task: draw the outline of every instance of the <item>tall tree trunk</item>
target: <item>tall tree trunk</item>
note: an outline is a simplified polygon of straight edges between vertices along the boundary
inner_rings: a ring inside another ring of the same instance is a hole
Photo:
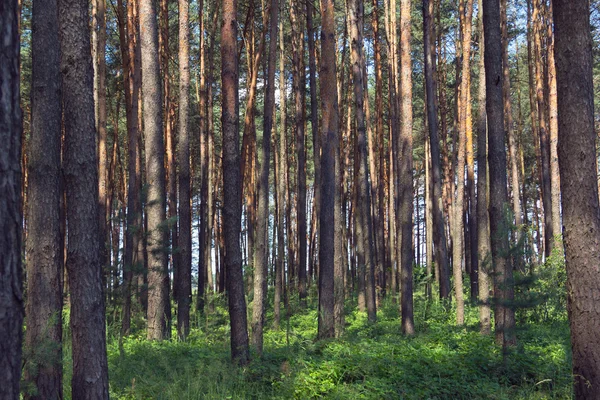
[[[504,347],[514,344],[514,311],[506,303],[512,301],[514,296],[513,287],[512,269],[509,252],[508,233],[509,229],[504,211],[508,199],[507,188],[505,139],[504,122],[503,96],[501,83],[503,79],[502,72],[502,57],[500,23],[500,13],[499,0],[483,0],[483,16],[485,48],[484,58],[486,79],[486,108],[488,124],[488,145],[490,188],[490,203],[489,208],[492,263],[495,276],[494,293],[496,299],[495,316],[496,340]]]
[[[166,252],[164,250],[166,237],[163,225],[166,218],[165,211],[165,171],[163,157],[165,148],[162,133],[163,119],[161,90],[158,57],[158,46],[157,17],[155,5],[151,0],[140,0],[140,39],[141,47],[143,106],[144,112],[143,116],[145,143],[146,182],[148,186],[146,200],[147,231],[148,245],[148,340],[162,340],[167,337],[165,311],[165,306],[169,301]]]
[[[314,225],[313,229],[315,236],[319,229],[320,190],[320,141],[317,87],[316,72],[317,68],[316,63],[315,32],[313,24],[314,5],[312,0],[306,0],[307,26],[308,41],[309,73],[310,96],[311,102],[311,126],[313,146],[314,183],[313,188],[314,192],[313,205]],[[309,254],[311,258],[309,263],[314,266],[309,268],[313,273],[308,277],[310,282],[318,268],[318,261],[318,257],[315,258],[312,251]],[[317,247],[315,241],[311,240],[313,247]]]
[[[271,134],[273,126],[273,113],[275,98],[275,74],[277,50],[278,0],[271,0],[269,8],[269,46],[266,89],[263,128],[263,150],[259,185],[258,190],[259,194],[258,199],[257,229],[255,259],[253,314],[252,319],[252,342],[257,352],[261,357],[263,346],[263,330],[265,319],[265,312],[267,297],[268,251],[269,192],[269,174],[270,168]]]
[[[238,115],[239,107],[237,42],[237,0],[223,0],[223,19],[221,31],[222,91],[223,163],[223,184],[224,198],[223,211],[226,249],[225,253],[226,275],[231,328],[231,352],[233,361],[245,366],[249,361],[246,305],[244,294],[242,267],[242,257],[240,245],[241,209],[241,189],[239,139],[239,119]]]
[[[438,133],[438,121],[436,97],[437,92],[434,68],[436,64],[435,57],[433,15],[433,0],[423,0],[424,26],[424,40],[428,45],[424,46],[425,56],[425,79],[427,95],[427,114],[431,155],[433,190],[433,234],[436,253],[436,261],[439,271],[437,278],[439,285],[439,295],[441,299],[449,299],[450,293],[450,284],[448,266],[448,254],[445,227],[442,188],[440,149],[440,139]]]
[[[593,83],[592,74],[593,63],[589,16],[589,2],[585,0],[554,0],[555,43],[557,92],[558,96],[558,119],[559,161],[561,178],[563,220],[567,275],[567,301],[571,332],[571,343],[573,355],[573,374],[575,381],[575,399],[596,399],[600,390],[600,339],[597,334],[600,317],[595,297],[600,279],[596,269],[600,262],[600,229],[595,144]]]
[[[344,285],[343,277],[334,276],[334,225],[336,182],[335,160],[336,147],[335,143],[338,139],[338,105],[335,51],[335,37],[334,0],[321,0],[322,27],[321,36],[321,52],[322,58],[320,67],[322,116],[321,193],[322,199],[320,221],[319,263],[320,267],[319,282],[319,302],[318,335],[321,339],[335,336],[334,319],[334,286]]]
[[[300,0],[294,0],[290,9],[290,18],[292,29],[293,77],[293,87],[295,99],[295,119],[294,117],[297,158],[296,170],[297,174],[297,211],[298,259],[298,289],[301,306],[305,306],[307,293],[306,288],[307,279],[306,275],[307,265],[307,258],[306,254],[307,246],[306,203],[306,172],[305,127],[305,73],[304,50],[304,34],[302,21],[300,17],[302,12]]]
[[[25,370],[25,379],[38,389],[35,395],[26,397],[32,399],[62,399],[62,295],[61,276],[63,269],[63,252],[60,229],[60,210],[61,128],[62,118],[60,72],[60,55],[57,6],[56,0],[33,2],[32,27],[32,64],[31,133],[29,149],[28,206],[28,235],[26,243],[27,295],[26,313],[27,317],[26,346],[35,354],[49,350],[47,360],[31,360],[38,365],[30,365]]]
[[[373,180],[373,200],[376,206],[374,226],[377,245],[378,263],[377,270],[380,292],[383,297],[386,293],[386,284],[385,280],[386,272],[389,267],[387,263],[386,252],[386,245],[384,240],[385,220],[384,205],[385,207],[384,184],[385,160],[384,144],[383,105],[383,79],[379,21],[378,4],[378,0],[373,0],[372,26],[374,41],[375,96],[375,139],[378,153],[377,170],[378,178]]]
[[[461,49],[461,75],[459,92],[460,98],[458,102],[459,122],[459,134],[457,146],[457,169],[456,200],[454,205],[453,226],[453,272],[457,312],[456,310],[457,325],[464,325],[464,301],[462,268],[464,237],[463,231],[464,227],[463,221],[465,164],[467,131],[471,129],[470,122],[467,118],[467,105],[469,101],[470,75],[470,55],[472,23],[473,0],[466,0],[465,4],[460,0],[459,10],[462,28]]]
[[[284,222],[287,208],[285,199],[287,174],[286,161],[286,99],[285,58],[284,45],[285,47],[283,18],[282,16],[279,23],[279,91],[280,113],[279,151],[278,156],[276,186],[277,184],[278,238],[278,269],[276,273],[276,281],[274,305],[274,322],[276,329],[279,324],[281,299],[284,293],[285,279],[285,230]],[[284,2],[281,0],[279,6],[283,16],[284,8]]]
[[[477,229],[478,277],[478,287],[480,328],[481,334],[490,334],[491,330],[489,296],[489,277],[491,270],[490,247],[488,201],[488,186],[487,171],[488,167],[487,156],[487,129],[485,65],[484,61],[485,57],[484,28],[483,22],[482,7],[483,0],[478,0],[479,19],[478,23],[479,37],[479,78],[478,101],[477,132],[477,203],[476,207]]]
[[[128,2],[126,12],[121,0],[118,0],[119,22],[119,33],[121,52],[123,62],[128,145],[128,183],[125,245],[123,265],[124,275],[124,299],[121,335],[129,335],[131,316],[131,300],[134,272],[141,270],[143,261],[139,246],[141,242],[142,222],[141,202],[140,195],[141,179],[140,172],[137,166],[139,133],[138,126],[138,102],[141,73],[139,64],[136,60],[135,56],[137,44],[135,39],[135,23],[132,2]],[[127,36],[125,29],[125,23],[127,23]]]
[[[412,222],[413,208],[413,183],[412,130],[413,126],[412,103],[412,73],[411,50],[411,0],[401,0],[400,28],[401,34],[401,48],[400,53],[401,79],[400,92],[402,121],[398,146],[399,152],[396,157],[402,157],[399,161],[399,206],[397,211],[400,215],[401,229],[401,306],[402,332],[407,335],[413,335],[415,331],[413,316],[413,255],[412,236],[413,226]]]
[[[539,137],[541,160],[541,182],[544,213],[545,247],[545,256],[549,256],[554,246],[554,227],[552,219],[552,200],[550,174],[550,153],[548,127],[546,116],[545,107],[542,55],[544,51],[541,40],[543,32],[542,25],[541,4],[541,0],[533,0],[533,13],[535,54],[535,82],[537,101],[539,128]]]
[[[0,186],[0,190],[3,194],[0,198],[0,257],[3,261],[0,270],[0,335],[3,339],[0,343],[0,379],[3,383],[0,387],[0,399],[18,399],[21,367],[23,309],[21,241],[23,216],[21,207],[22,195],[21,151],[22,115],[20,104],[19,37],[19,8],[17,0],[8,0],[0,3],[0,34],[3,39],[0,45],[0,89],[3,95],[0,104],[0,156],[3,160],[0,164],[0,173],[3,177]]]
[[[210,250],[210,234],[208,227],[210,217],[208,212],[209,192],[209,176],[208,172],[209,166],[208,137],[208,106],[206,70],[206,63],[205,24],[203,16],[204,1],[200,0],[199,5],[198,16],[200,23],[199,51],[200,69],[198,78],[200,82],[198,105],[199,109],[200,169],[200,176],[199,217],[199,223],[198,227],[199,237],[199,244],[197,307],[198,313],[201,314],[204,310],[206,278],[212,274],[212,267],[207,263]]]
[[[357,240],[356,248],[358,257],[359,280],[365,280],[365,290],[368,318],[370,322],[376,322],[376,315],[374,281],[374,265],[373,232],[371,208],[371,193],[368,178],[368,168],[367,145],[365,113],[363,71],[365,62],[363,52],[364,6],[362,0],[349,0],[349,10],[351,46],[351,60],[353,77],[354,97],[356,112],[356,150],[354,164],[356,180],[355,184],[357,196],[356,209],[357,222],[356,226]]]
[[[514,131],[512,111],[510,96],[510,74],[509,70],[510,66],[509,61],[508,47],[509,45],[507,13],[507,0],[501,0],[500,5],[501,25],[502,47],[503,77],[503,89],[506,131],[508,138],[508,143],[512,194],[512,210],[515,224],[517,228],[515,232],[515,244],[519,244],[521,235],[522,215],[520,191],[518,162],[517,145]],[[517,254],[514,258],[516,269],[523,270],[523,261],[521,256]]]
[[[548,45],[547,54],[547,63],[549,94],[548,98],[549,108],[549,128],[550,134],[549,138],[550,156],[550,172],[552,203],[552,214],[553,232],[555,236],[554,245],[562,256],[564,253],[562,241],[562,230],[560,210],[560,176],[558,156],[558,121],[557,98],[557,89],[556,74],[554,37],[552,29],[552,11],[553,5],[552,0],[550,0],[547,9],[547,41]]]
[[[58,7],[65,134],[64,161],[63,172],[65,177],[66,189],[68,230],[67,267],[71,300],[71,320],[73,365],[77,366],[73,371],[72,384],[72,397],[79,399],[108,399],[108,369],[107,365],[104,300],[102,290],[102,271],[99,257],[98,196],[98,172],[96,152],[96,133],[94,121],[93,74],[90,44],[88,1],[83,0],[59,0]]]
[[[189,116],[189,90],[190,82],[189,59],[189,0],[179,0],[179,116],[179,128],[177,148],[179,213],[179,233],[178,237],[179,253],[179,270],[178,277],[179,281],[175,283],[178,287],[177,324],[179,338],[184,340],[189,333],[190,325],[191,289],[191,264],[192,260],[191,253],[192,244],[191,231],[191,218],[190,161]],[[205,274],[202,269],[198,274]],[[147,153],[147,157],[152,156]]]
[[[108,183],[107,134],[106,87],[106,1],[104,0],[96,0],[96,11],[94,25],[94,32],[96,32],[96,49],[94,63],[96,67],[96,91],[97,95],[96,112],[96,118],[98,153],[99,195],[99,228],[101,244],[100,251],[100,261],[102,268],[103,283],[105,288],[108,281],[109,271],[108,267],[109,261],[108,249],[109,251],[107,221],[107,212],[108,200],[107,193]]]

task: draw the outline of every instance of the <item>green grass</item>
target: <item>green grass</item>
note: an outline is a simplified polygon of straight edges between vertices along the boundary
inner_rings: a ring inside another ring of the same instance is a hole
[[[386,301],[380,309],[376,325],[369,324],[364,313],[348,312],[346,333],[342,339],[316,342],[317,314],[313,307],[304,312],[295,311],[289,322],[283,321],[281,330],[266,329],[263,359],[256,358],[245,368],[232,367],[229,356],[229,328],[224,304],[218,304],[213,312],[196,321],[188,341],[148,342],[141,329],[124,340],[121,351],[117,338],[109,334],[108,353],[111,397],[117,399],[301,399],[319,398],[340,399],[567,399],[572,398],[568,325],[565,319],[520,326],[517,332],[520,345],[503,359],[501,349],[494,344],[492,337],[481,336],[478,331],[476,307],[467,307],[467,324],[461,328],[454,327],[454,315],[435,303],[425,306],[425,302],[417,298],[415,314],[417,333],[413,338],[405,338],[400,332],[398,306]],[[65,397],[69,397],[70,353],[67,344],[65,351]]]

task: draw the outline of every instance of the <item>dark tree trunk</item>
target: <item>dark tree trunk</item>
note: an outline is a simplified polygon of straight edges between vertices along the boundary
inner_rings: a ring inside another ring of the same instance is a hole
[[[302,11],[300,0],[294,0],[290,10],[290,17],[292,25],[293,73],[295,104],[295,120],[294,118],[297,158],[297,209],[298,265],[298,289],[301,307],[306,305],[307,287],[307,257],[306,253],[307,245],[306,202],[306,161],[305,138],[305,85],[304,36],[302,20],[300,18]]]
[[[503,78],[502,67],[502,46],[500,28],[500,15],[499,0],[483,0],[483,14],[485,49],[484,57],[486,80],[486,106],[488,125],[488,146],[490,189],[490,197],[489,208],[492,263],[495,275],[494,294],[496,299],[495,316],[496,339],[503,347],[514,344],[514,311],[506,303],[512,301],[514,296],[513,288],[512,267],[510,260],[508,239],[509,229],[504,211],[508,201],[507,187],[506,160],[502,82]]]
[[[102,271],[99,257],[98,196],[98,172],[96,152],[96,132],[94,122],[93,75],[90,43],[88,2],[84,0],[59,0],[58,6],[65,131],[64,166],[66,189],[68,231],[67,268],[71,298],[71,320],[73,364],[72,397],[78,399],[108,399],[108,369],[107,365],[104,302],[102,291]]]
[[[600,263],[600,227],[595,146],[593,81],[592,76],[593,59],[589,17],[590,13],[588,0],[554,0],[555,46],[558,105],[558,144],[561,181],[564,239],[566,254],[568,308],[571,332],[571,343],[573,354],[573,373],[576,399],[597,399],[600,392],[600,338],[597,334],[600,318],[596,295],[600,282],[597,267]]]
[[[222,89],[223,164],[223,192],[224,196],[223,213],[225,240],[225,254],[226,274],[231,330],[231,352],[233,361],[245,366],[249,361],[248,338],[246,308],[244,293],[242,269],[242,255],[240,245],[241,211],[241,189],[239,139],[239,107],[237,43],[237,0],[223,0],[223,19],[221,31]]]
[[[433,23],[432,19],[433,9],[433,0],[423,0],[424,24],[424,35],[427,46],[425,46],[425,77],[427,96],[427,113],[430,141],[433,187],[433,234],[436,253],[436,262],[438,266],[439,274],[437,278],[439,283],[439,294],[441,299],[448,299],[450,294],[450,286],[448,266],[448,255],[442,199],[442,185],[440,159],[440,141],[438,133],[438,121],[436,95],[437,91],[434,75],[435,60]]]
[[[2,96],[0,103],[0,161],[0,174],[2,178],[0,185],[0,255],[2,262],[0,268],[0,350],[0,399],[18,399],[21,370],[23,307],[22,279],[21,272],[22,264],[21,259],[22,214],[21,205],[22,197],[21,150],[22,114],[20,106],[19,51],[20,47],[18,30],[19,18],[19,9],[17,0],[0,1],[0,35],[3,39],[0,43],[0,89]]]
[[[50,348],[49,357],[36,365],[29,365],[25,372],[25,379],[37,388],[36,396],[27,396],[32,399],[62,399],[62,295],[61,276],[63,269],[63,252],[60,229],[60,211],[61,125],[62,121],[60,73],[60,52],[58,32],[57,0],[34,1],[32,19],[32,62],[31,135],[29,145],[27,249],[27,316],[26,347],[34,354],[39,354],[40,350]]]
[[[144,124],[146,181],[148,186],[146,200],[147,235],[148,285],[148,340],[163,340],[168,336],[165,312],[166,305],[169,301],[169,294],[167,270],[167,259],[165,250],[166,242],[166,231],[163,226],[166,218],[165,209],[165,180],[164,153],[165,149],[162,131],[163,121],[161,87],[158,57],[158,40],[156,7],[152,0],[140,0],[140,37],[142,60],[143,120]]]
[[[335,42],[334,0],[322,0],[321,5],[322,20],[321,43],[321,63],[320,67],[322,115],[321,194],[322,199],[320,219],[319,264],[320,268],[319,281],[319,303],[318,334],[319,338],[327,338],[335,336],[334,321],[334,222],[336,185],[335,156],[336,148],[335,144],[338,139],[338,109]],[[336,276],[336,285],[344,285],[343,277]]]
[[[364,7],[362,0],[352,0],[349,4],[350,34],[352,43],[351,60],[353,77],[354,97],[356,109],[356,145],[355,170],[357,195],[356,210],[357,221],[356,228],[358,242],[356,246],[358,258],[359,282],[364,282],[368,319],[371,323],[376,321],[376,314],[374,280],[374,267],[373,230],[371,208],[371,194],[368,179],[367,141],[366,132],[363,71],[364,61],[363,49]]]

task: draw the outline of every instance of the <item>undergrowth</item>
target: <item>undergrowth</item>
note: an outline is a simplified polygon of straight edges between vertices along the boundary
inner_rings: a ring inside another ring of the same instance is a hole
[[[350,399],[566,399],[572,398],[568,325],[563,318],[518,327],[519,346],[504,358],[492,338],[478,334],[477,307],[468,305],[466,324],[461,329],[453,325],[454,315],[439,304],[416,300],[415,318],[417,322],[417,334],[409,339],[401,334],[397,305],[388,300],[380,306],[377,324],[369,324],[365,314],[348,310],[345,335],[339,339],[316,342],[317,316],[314,303],[302,312],[293,304],[289,323],[283,318],[280,330],[266,329],[264,354],[261,360],[254,355],[252,363],[242,369],[231,365],[229,353],[229,325],[224,301],[218,298],[213,311],[197,319],[187,341],[150,342],[146,340],[142,328],[124,340],[120,350],[116,327],[109,327],[108,355],[111,399],[309,399],[313,398]],[[69,398],[70,350],[67,343],[64,350],[65,365],[65,397]],[[269,314],[268,327],[273,322]]]

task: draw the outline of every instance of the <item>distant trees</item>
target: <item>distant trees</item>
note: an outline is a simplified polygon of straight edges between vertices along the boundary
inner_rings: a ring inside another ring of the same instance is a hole
[[[585,0],[554,0],[556,74],[558,101],[558,150],[561,181],[564,239],[566,254],[567,282],[567,301],[571,332],[571,345],[573,353],[573,373],[576,399],[595,399],[600,391],[600,343],[598,335],[594,335],[600,324],[600,312],[597,295],[600,281],[597,268],[600,263],[600,225],[595,144],[597,140],[594,128],[594,109],[592,68],[593,64],[589,17],[590,13],[589,2]]]
[[[256,354],[261,355],[272,289],[274,328],[278,329],[284,316],[318,305],[318,339],[340,337],[345,329],[344,311],[355,306],[373,324],[383,303],[399,302],[399,320],[404,334],[415,334],[414,295],[424,281],[427,302],[435,289],[444,307],[454,301],[457,325],[464,324],[466,311],[477,303],[482,334],[491,332],[492,310],[498,344],[514,345],[514,273],[532,277],[550,254],[562,257],[560,220],[564,219],[575,373],[595,384],[595,356],[584,355],[583,343],[594,343],[593,292],[596,279],[588,272],[596,257],[597,194],[592,75],[587,3],[537,0],[521,4],[505,0],[422,1],[423,38],[414,31],[411,0],[348,0],[344,10],[332,0],[283,2],[246,0],[198,1],[119,0],[107,9],[105,0],[92,0],[90,25],[88,0],[33,0],[32,12],[22,16],[32,29],[22,40],[25,71],[19,71],[15,3],[2,3],[2,100],[2,140],[0,157],[1,185],[0,222],[4,228],[0,249],[7,264],[0,274],[6,294],[0,298],[1,333],[12,339],[0,343],[0,374],[14,380],[19,351],[5,346],[19,347],[21,316],[20,259],[26,260],[27,318],[25,380],[38,391],[24,394],[31,399],[61,397],[61,310],[67,297],[73,335],[73,398],[107,398],[106,326],[121,325],[121,339],[144,325],[149,340],[169,339],[176,314],[178,339],[184,340],[200,320],[190,318],[193,295],[197,300],[197,316],[209,319],[223,297],[229,304],[232,360],[244,366],[250,359],[248,327]],[[52,342],[52,360],[36,364],[35,351],[45,341]],[[510,27],[524,23],[519,14],[527,17],[527,33]],[[15,105],[22,90],[23,123]],[[577,395],[591,396],[580,381]],[[248,325],[246,300],[254,310]],[[221,79],[215,79],[214,70],[220,67]],[[26,249],[19,249],[22,234]]]

